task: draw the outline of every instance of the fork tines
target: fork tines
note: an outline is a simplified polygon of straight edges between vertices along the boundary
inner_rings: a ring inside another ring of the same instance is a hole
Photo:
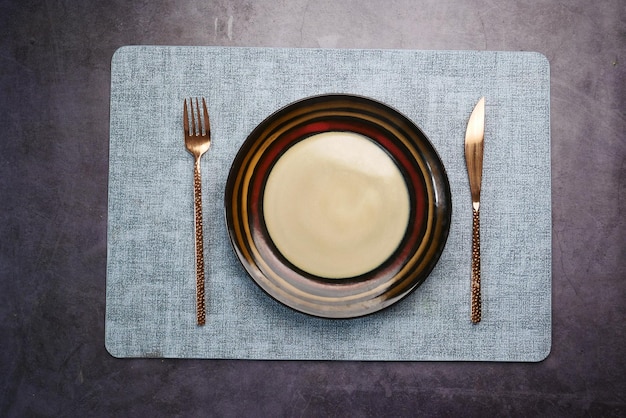
[[[200,100],[196,97],[195,99],[190,97],[188,102],[186,98],[184,101],[184,127],[186,135],[195,136],[203,136],[210,132],[210,125],[207,106],[204,96],[202,99],[202,117],[200,110]]]

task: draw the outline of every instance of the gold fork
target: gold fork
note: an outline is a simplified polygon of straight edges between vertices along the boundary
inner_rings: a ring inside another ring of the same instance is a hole
[[[209,117],[206,102],[202,97],[202,115],[200,109],[200,103],[198,97],[195,101],[191,97],[188,102],[184,99],[184,122],[185,144],[187,149],[193,156],[195,161],[194,170],[194,196],[195,242],[196,276],[196,302],[197,324],[204,325],[206,316],[205,301],[205,286],[204,282],[205,276],[203,246],[203,225],[201,179],[200,160],[203,154],[208,151],[211,141]]]

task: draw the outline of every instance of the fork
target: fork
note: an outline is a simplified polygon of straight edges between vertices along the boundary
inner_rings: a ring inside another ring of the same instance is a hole
[[[206,312],[205,303],[205,274],[204,255],[202,201],[201,179],[200,160],[203,154],[208,151],[211,143],[210,126],[209,117],[206,102],[202,97],[202,115],[201,115],[199,99],[190,98],[189,102],[185,98],[183,115],[184,123],[185,144],[187,149],[193,156],[195,161],[194,168],[194,196],[195,244],[196,276],[196,303],[197,325],[205,325]]]

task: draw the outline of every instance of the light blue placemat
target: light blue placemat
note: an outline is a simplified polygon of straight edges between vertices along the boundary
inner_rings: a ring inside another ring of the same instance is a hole
[[[106,321],[106,347],[114,357],[383,360],[439,360],[540,361],[549,354],[551,343],[551,223],[549,62],[540,54],[524,52],[483,52],[131,46],[118,49],[112,60]],[[428,135],[446,166],[453,195],[453,217],[448,243],[435,270],[418,290],[388,309],[368,317],[349,320],[328,320],[309,317],[283,306],[266,296],[249,278],[232,251],[224,219],[223,194],[230,165],[241,144],[256,125],[278,108],[305,97],[325,93],[361,94],[386,103],[412,119]],[[190,96],[206,96],[211,117],[213,145],[202,163],[207,273],[207,326],[195,326],[195,298],[192,183],[194,161],[184,148],[182,121],[183,98]],[[480,96],[486,96],[485,156],[481,202],[483,321],[475,326],[469,321],[470,282],[471,202],[464,158],[464,134],[469,115]]]

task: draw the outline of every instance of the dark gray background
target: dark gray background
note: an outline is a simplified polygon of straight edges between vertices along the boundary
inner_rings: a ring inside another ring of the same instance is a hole
[[[206,1],[62,1],[0,0],[0,385],[0,416],[431,416],[435,415],[590,416],[626,416],[626,260],[625,204],[626,200],[626,4],[623,0],[591,1],[400,0],[346,1],[323,0]],[[553,342],[550,357],[538,364],[457,363],[146,360],[114,360],[104,349],[104,331],[110,71],[110,57],[119,46],[131,44],[491,50],[537,51],[546,55],[551,65],[551,105],[553,209]]]

